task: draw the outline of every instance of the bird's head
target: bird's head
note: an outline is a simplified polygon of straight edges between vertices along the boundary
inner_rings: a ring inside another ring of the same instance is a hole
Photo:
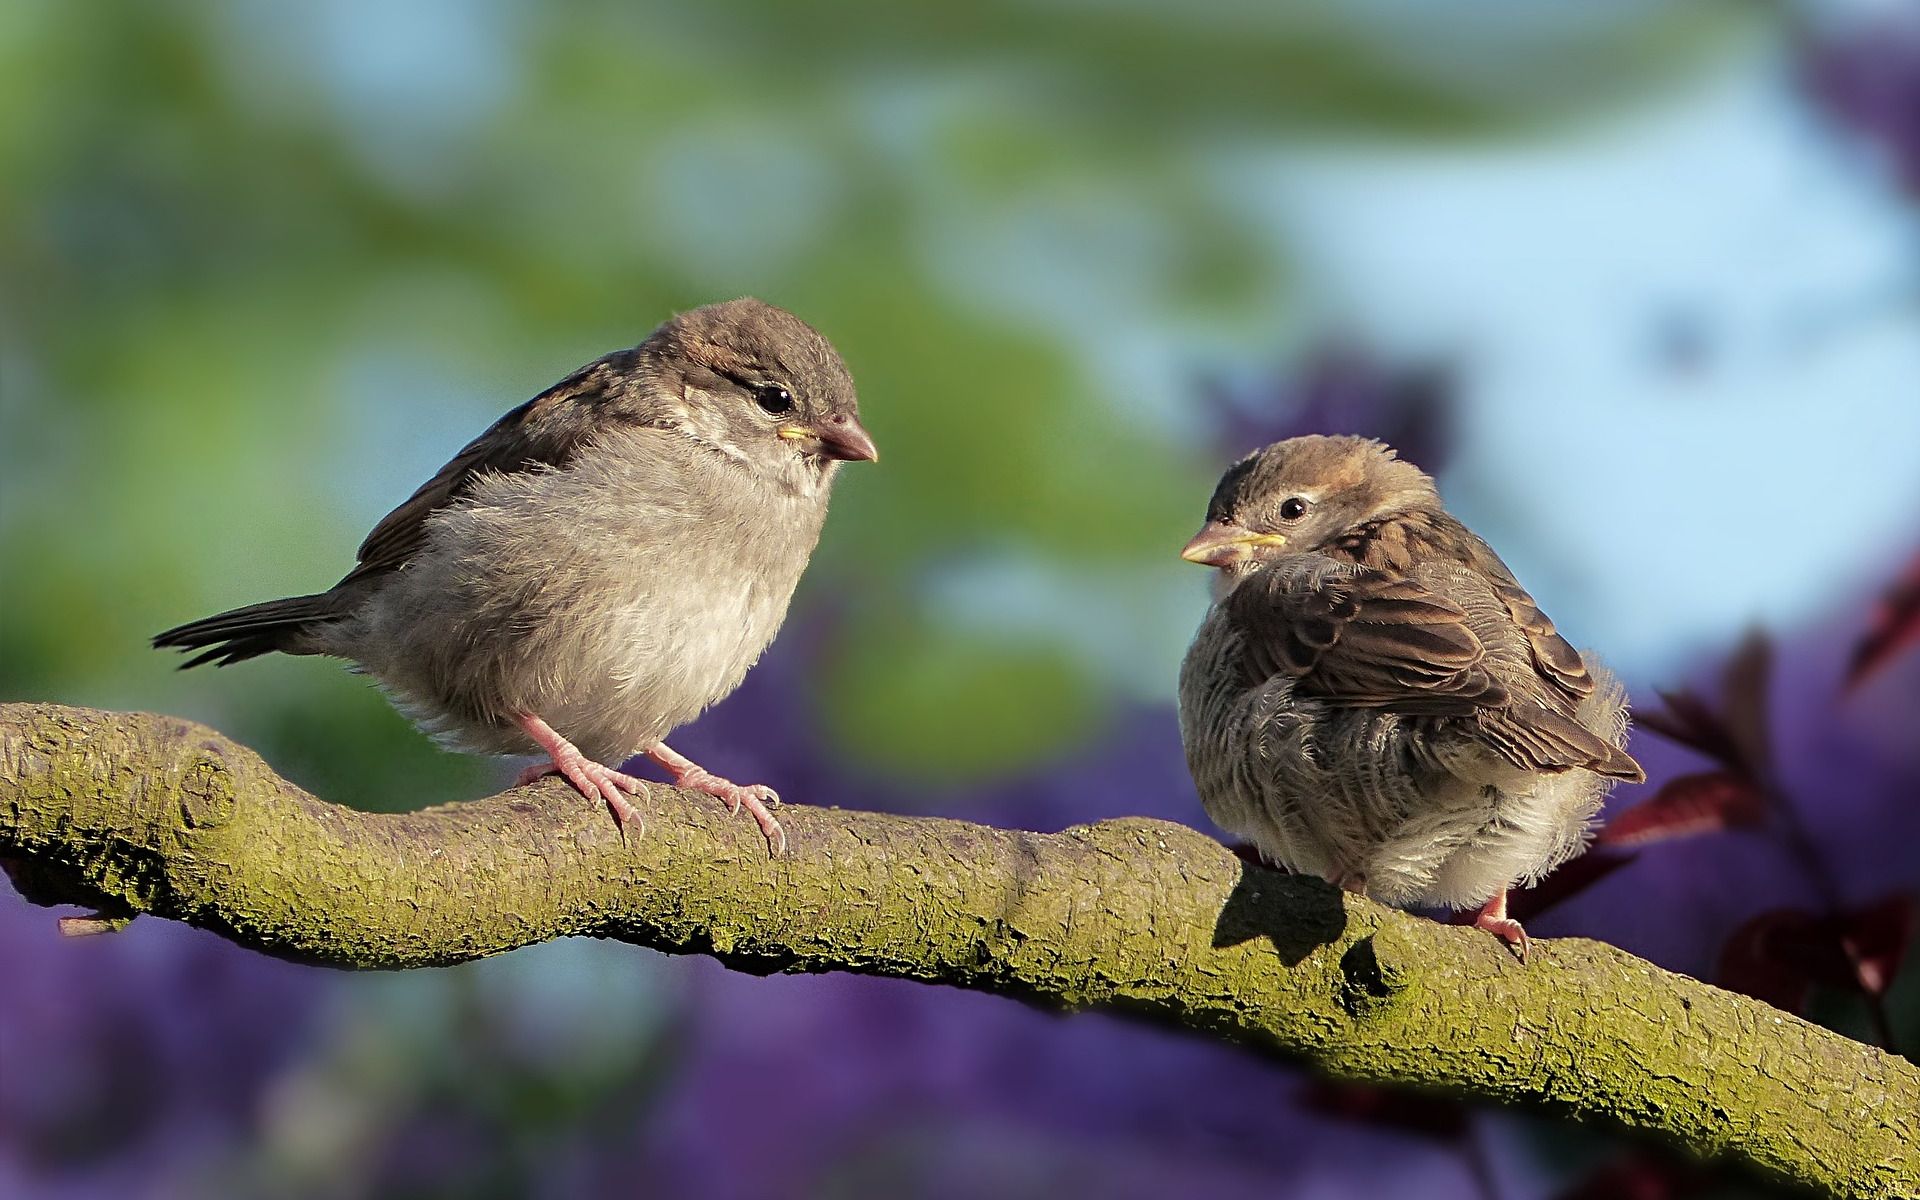
[[[1215,489],[1207,511],[1206,524],[1183,549],[1182,558],[1218,569],[1231,580],[1285,554],[1315,552],[1367,522],[1438,502],[1432,480],[1416,466],[1398,459],[1394,450],[1383,443],[1360,437],[1310,435],[1276,442],[1230,466]]]
[[[806,487],[830,479],[842,461],[877,461],[878,450],[859,419],[855,387],[846,365],[828,340],[794,314],[756,299],[744,298],[690,310],[663,324],[639,350],[650,362],[665,410],[661,421],[749,466]]]

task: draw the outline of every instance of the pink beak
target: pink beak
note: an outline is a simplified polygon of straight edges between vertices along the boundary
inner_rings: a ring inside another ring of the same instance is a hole
[[[1277,534],[1257,534],[1237,525],[1222,521],[1208,522],[1182,549],[1181,557],[1189,562],[1212,567],[1224,567],[1243,560],[1253,547],[1285,545],[1285,536]]]
[[[858,421],[848,414],[841,413],[826,417],[815,431],[821,443],[821,453],[828,458],[845,461],[878,461],[878,450],[871,437]]]

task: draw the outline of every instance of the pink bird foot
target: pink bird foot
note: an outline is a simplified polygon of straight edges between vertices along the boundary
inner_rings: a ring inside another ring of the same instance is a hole
[[[644,752],[672,775],[676,786],[709,794],[727,803],[731,814],[736,815],[744,808],[754,818],[767,841],[771,854],[778,856],[785,853],[788,841],[783,829],[768,807],[781,803],[777,794],[771,787],[760,784],[741,786],[714,774],[671,749],[662,741]]]
[[[1364,872],[1347,871],[1335,873],[1327,877],[1329,882],[1344,891],[1359,896],[1365,896],[1367,891],[1367,877]]]
[[[1492,933],[1514,948],[1523,964],[1528,961],[1530,950],[1530,940],[1520,922],[1508,916],[1507,903],[1508,889],[1502,888],[1480,909],[1473,922],[1476,927]]]
[[[551,774],[560,774],[585,797],[604,801],[617,822],[623,842],[627,841],[627,831],[630,821],[636,828],[638,836],[644,836],[645,824],[641,814],[622,793],[638,794],[644,790],[644,782],[589,759],[543,720],[531,714],[522,714],[517,722],[552,760],[546,764],[533,764],[521,772],[515,781],[517,787]]]

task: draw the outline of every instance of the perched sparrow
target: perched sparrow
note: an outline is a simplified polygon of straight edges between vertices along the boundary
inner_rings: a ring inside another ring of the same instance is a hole
[[[1279,864],[1395,905],[1481,906],[1475,922],[1527,953],[1526,933],[1505,911],[1508,888],[1537,879],[1585,846],[1593,819],[1613,781],[1645,777],[1624,747],[1628,715],[1622,690],[1605,671],[1585,663],[1487,545],[1443,509],[1431,479],[1384,444],[1362,438],[1309,436],[1275,443],[1232,466],[1214,491],[1204,527],[1184,549],[1183,558],[1217,568],[1215,599],[1182,665],[1179,690],[1182,739],[1202,803],[1215,822]]]
[[[820,333],[782,309],[749,298],[689,311],[663,324],[640,345],[599,358],[501,418],[371,531],[351,572],[327,592],[252,605],[165,631],[154,646],[204,651],[185,665],[238,662],[270,651],[340,656],[379,681],[400,709],[437,740],[476,753],[547,755],[521,782],[557,771],[585,796],[606,802],[623,830],[640,815],[624,796],[642,783],[613,768],[638,751],[660,763],[678,783],[751,812],[777,854],[785,845],[770,787],[731,784],[669,749],[662,738],[734,690],[778,630],[823,525],[832,483],[842,461],[877,459],[876,447],[858,420],[854,385],[839,355]]]

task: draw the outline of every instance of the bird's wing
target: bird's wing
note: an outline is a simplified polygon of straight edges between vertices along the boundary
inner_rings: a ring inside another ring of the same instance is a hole
[[[1564,638],[1496,552],[1463,524],[1445,515],[1435,522],[1460,562],[1486,582],[1494,598],[1526,638],[1529,653],[1536,670],[1575,703],[1594,692],[1595,682],[1577,650]]]
[[[1554,690],[1543,694],[1544,702],[1517,701],[1485,726],[1506,757],[1520,765],[1551,769],[1580,767],[1630,782],[1644,782],[1644,770],[1624,749],[1577,719],[1578,706],[1595,692],[1596,684],[1580,653],[1564,638],[1518,582],[1494,582],[1493,592],[1526,638],[1533,668]]]
[[[1553,706],[1530,700],[1520,700],[1490,714],[1480,725],[1480,733],[1494,750],[1512,764],[1528,770],[1560,771],[1572,768],[1587,769],[1600,775],[1632,782],[1644,782],[1644,770],[1626,751],[1581,723],[1576,717]]]
[[[1245,640],[1248,668],[1263,679],[1283,672],[1298,679],[1300,690],[1336,705],[1374,708],[1414,715],[1473,718],[1477,733],[1495,753],[1525,770],[1559,771],[1577,767],[1632,781],[1644,777],[1637,763],[1621,749],[1580,722],[1568,697],[1524,680],[1502,684],[1491,671],[1486,646],[1465,606],[1406,576],[1305,553],[1280,561],[1244,580],[1226,600],[1228,616]],[[1542,615],[1533,629],[1519,616],[1512,618],[1539,656],[1541,643],[1565,645]],[[1484,622],[1490,604],[1483,594],[1463,597]],[[1498,579],[1483,584],[1502,605],[1514,604]],[[1576,653],[1566,645],[1567,655],[1580,678],[1588,676]]]
[[[590,412],[624,374],[620,367],[623,352],[596,360],[500,418],[375,526],[357,551],[357,564],[338,586],[355,583],[403,567],[424,545],[429,517],[466,495],[482,476],[565,466],[580,451],[599,424]]]
[[[1522,769],[1556,771],[1580,767],[1604,775],[1637,781],[1643,777],[1638,764],[1615,743],[1613,731],[1592,728],[1580,719],[1581,703],[1595,691],[1595,683],[1580,654],[1565,640],[1499,560],[1480,543],[1485,555],[1462,561],[1439,559],[1414,567],[1413,577],[1458,602],[1468,613],[1468,621],[1494,658],[1505,665],[1496,669],[1510,696],[1478,715],[1478,735],[1501,756]]]
[[[1298,678],[1302,690],[1336,704],[1429,715],[1465,715],[1507,702],[1507,693],[1486,670],[1484,648],[1460,606],[1402,575],[1339,562],[1319,554],[1291,555],[1243,581],[1226,600],[1227,615],[1246,641],[1249,668],[1265,679],[1281,672]]]
[[[1553,623],[1541,610],[1527,591],[1516,581],[1510,578],[1495,582],[1494,593],[1527,638],[1533,662],[1537,670],[1576,700],[1594,692],[1594,681],[1580,654],[1556,629]]]

